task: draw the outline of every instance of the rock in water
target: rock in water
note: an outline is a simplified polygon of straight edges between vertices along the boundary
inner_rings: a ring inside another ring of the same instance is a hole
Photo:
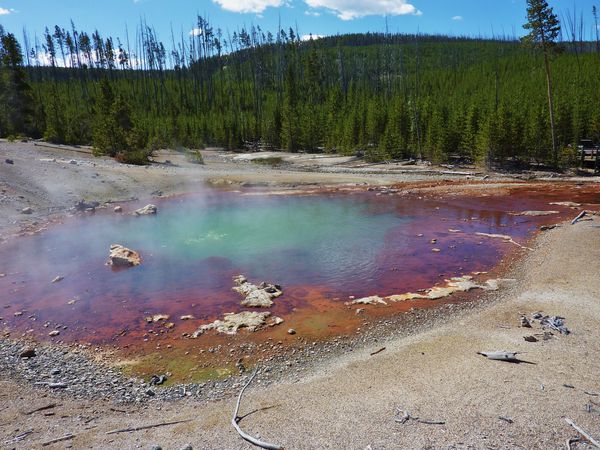
[[[133,213],[138,216],[143,215],[152,215],[157,214],[157,206],[156,206],[152,204],[148,204],[142,208],[138,209]]]
[[[241,303],[242,306],[249,307],[262,307],[267,308],[272,306],[273,302],[270,295],[265,290],[256,289],[246,296],[246,297]]]
[[[354,300],[346,304],[348,304],[352,305],[357,304],[371,305],[380,304],[387,305],[387,304],[384,299],[380,297],[375,295]]]
[[[255,312],[246,311],[238,313],[229,313],[225,314],[222,320],[217,320],[211,323],[203,325],[196,330],[191,337],[196,338],[205,333],[206,331],[214,329],[218,332],[231,335],[236,334],[240,328],[245,328],[252,332],[264,327],[267,323],[267,319],[271,316],[271,312]],[[280,318],[273,317],[271,324],[276,325],[283,322]]]
[[[113,211],[116,213],[121,213],[123,211],[122,206],[118,205],[114,207]]]
[[[232,279],[236,285],[233,290],[246,298],[241,303],[242,306],[249,307],[267,308],[273,305],[272,299],[280,297],[283,293],[280,286],[264,282],[257,286],[252,283],[248,282],[247,278],[243,275],[238,275]]]
[[[141,259],[140,254],[136,252],[121,245],[117,244],[112,244],[110,248],[109,260],[107,264],[117,267],[127,267],[136,266],[141,264]]]

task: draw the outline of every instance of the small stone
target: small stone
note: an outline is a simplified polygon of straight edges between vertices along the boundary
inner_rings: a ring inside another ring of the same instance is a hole
[[[530,321],[525,316],[521,316],[520,322],[521,326],[521,327],[530,328],[532,327]]]
[[[296,334],[296,330],[292,328],[288,329],[288,334],[293,335],[295,335]]]
[[[65,278],[62,276],[57,276],[50,282],[55,283],[62,281]]]
[[[157,214],[157,206],[156,206],[152,204],[149,204],[144,207],[138,209],[133,213],[138,216],[145,215],[153,215]]]
[[[153,446],[152,446],[150,450],[162,450],[162,447],[157,445]]]
[[[279,325],[285,321],[282,318],[278,317],[273,317],[272,322],[271,320],[270,326],[274,326]]]
[[[535,336],[531,335],[529,336],[524,336],[524,340],[527,342],[538,342],[538,340]]]
[[[115,206],[113,210],[116,213],[121,213],[123,210],[122,206]]]
[[[165,328],[170,329],[171,329],[176,325],[172,322],[165,323]]]
[[[5,160],[6,165],[7,164],[13,165],[14,163],[15,162],[11,159],[7,158]]]
[[[181,450],[193,450],[193,448],[191,444],[189,444],[181,448]]]
[[[184,321],[185,320],[193,320],[195,317],[192,315],[182,315],[184,316],[180,316],[180,320]]]
[[[433,244],[437,243],[437,239],[433,238],[435,239],[431,239],[430,242],[431,243]]]
[[[150,323],[154,322],[165,321],[169,320],[170,316],[165,314],[156,314],[156,315],[149,317],[148,316],[145,320]]]
[[[72,159],[72,160],[69,161],[69,164],[73,165],[77,165],[78,164],[77,161]]]
[[[438,248],[434,248],[433,247],[432,252],[437,252],[435,253],[440,252],[442,251]]]
[[[362,314],[365,310],[364,308],[357,308],[355,312],[356,315],[358,315]]]
[[[58,330],[54,330],[50,332],[49,331],[48,336],[53,337],[60,335],[60,331]]]
[[[24,214],[29,215],[33,213],[33,211],[31,207],[26,207],[21,210],[21,214]]]
[[[32,347],[24,347],[19,354],[19,357],[22,358],[31,358],[36,356],[36,352],[34,348]]]

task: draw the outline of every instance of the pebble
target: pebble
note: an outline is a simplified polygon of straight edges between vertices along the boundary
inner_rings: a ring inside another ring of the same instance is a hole
[[[288,331],[288,334],[293,335],[297,334],[296,333],[296,330],[292,328],[291,327]]]
[[[121,206],[115,206],[113,210],[116,213],[121,213],[123,210]]]
[[[24,214],[29,215],[33,213],[33,211],[31,207],[26,207],[21,210],[21,214]]]
[[[58,330],[54,330],[50,332],[49,331],[48,336],[53,337],[60,335],[60,331]]]
[[[6,165],[7,164],[13,165],[14,163],[15,162],[11,159],[7,158],[5,160]]]
[[[36,356],[36,352],[34,348],[32,347],[24,347],[19,354],[19,357],[22,358],[31,358]]]

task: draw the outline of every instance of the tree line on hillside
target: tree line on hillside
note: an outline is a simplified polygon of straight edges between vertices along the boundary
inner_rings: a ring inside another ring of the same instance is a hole
[[[131,39],[121,40],[82,31],[75,27],[47,29],[41,42],[24,34],[21,44],[14,35],[0,28],[0,136],[31,136],[57,143],[92,144],[99,153],[108,154],[126,162],[143,162],[154,148],[221,146],[231,149],[260,148],[298,152],[334,152],[344,154],[363,154],[372,161],[421,157],[438,163],[462,159],[491,164],[545,164],[557,167],[577,164],[576,144],[585,137],[600,143],[600,39],[586,40],[573,18],[567,28],[568,39],[560,39],[560,27],[556,16],[543,36],[530,13],[529,44],[512,39],[479,39],[376,33],[302,39],[293,28],[272,34],[254,26],[228,34],[199,16],[197,26],[190,35],[172,36],[168,45],[159,40],[156,32],[142,21]],[[529,0],[530,7],[545,4],[545,0]],[[596,9],[591,14],[597,24]]]

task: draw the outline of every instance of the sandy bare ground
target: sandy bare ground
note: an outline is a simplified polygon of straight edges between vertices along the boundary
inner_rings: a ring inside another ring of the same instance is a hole
[[[298,376],[298,380],[264,387],[252,385],[244,399],[241,414],[253,412],[240,423],[245,430],[290,449],[341,448],[347,449],[434,448],[566,448],[567,439],[578,435],[563,419],[570,418],[600,440],[600,288],[597,266],[600,261],[600,220],[596,217],[572,226],[568,224],[540,235],[525,258],[514,266],[508,275],[519,280],[511,290],[500,291],[474,312],[462,312],[437,325],[408,337],[395,339],[321,363],[318,369]],[[249,448],[229,425],[235,399],[203,404],[192,399],[174,403],[139,406],[115,406],[108,400],[79,401],[53,398],[51,393],[0,376],[0,448],[40,448],[43,442],[72,433],[75,438],[45,448],[148,448],[159,444],[165,449],[178,449],[189,443],[196,448]],[[22,183],[5,176],[3,165],[0,181],[17,192],[48,192],[48,204],[72,201],[86,196],[67,187],[56,188],[66,196],[56,201],[43,182],[24,168],[26,157],[11,146],[10,155],[16,160],[12,169],[22,164]],[[135,180],[142,194],[173,184],[175,176],[161,174],[162,166],[150,169],[118,167],[106,159],[102,176]],[[534,343],[525,342],[522,337],[542,332],[537,324],[532,330],[519,327],[519,316],[537,311],[565,317],[572,334]],[[530,363],[514,364],[487,360],[475,352],[501,349],[526,352],[521,357]],[[107,436],[109,430],[190,418],[187,423]],[[413,419],[402,425],[394,420],[397,407],[418,418],[446,422],[442,425],[425,424]],[[90,186],[90,195],[137,195],[125,189],[129,181],[117,185],[122,191],[99,193]],[[51,176],[99,162],[83,155],[80,164],[53,172]],[[189,170],[211,171],[211,176],[223,176],[230,162],[215,162],[224,169],[205,168]],[[355,174],[335,174],[340,182],[351,183],[365,180]],[[20,206],[12,196],[1,207],[15,211]],[[376,178],[380,183],[401,181],[399,174]],[[273,180],[270,170],[258,168],[256,177]],[[236,175],[254,181],[254,173],[245,167]],[[310,175],[315,182],[326,182],[331,174]],[[33,409],[53,403],[59,404],[48,410],[25,414]],[[299,180],[296,173],[282,171],[284,179]],[[27,148],[37,159],[44,158],[39,149]],[[385,345],[386,350],[374,356],[369,354]],[[33,432],[18,441],[13,439],[29,430]],[[16,224],[3,223],[3,231]],[[151,183],[148,174],[157,171]],[[20,226],[21,216],[12,216]],[[189,184],[182,184],[181,189],[189,190]],[[6,147],[0,146],[4,160]],[[511,418],[512,424],[498,417]]]

